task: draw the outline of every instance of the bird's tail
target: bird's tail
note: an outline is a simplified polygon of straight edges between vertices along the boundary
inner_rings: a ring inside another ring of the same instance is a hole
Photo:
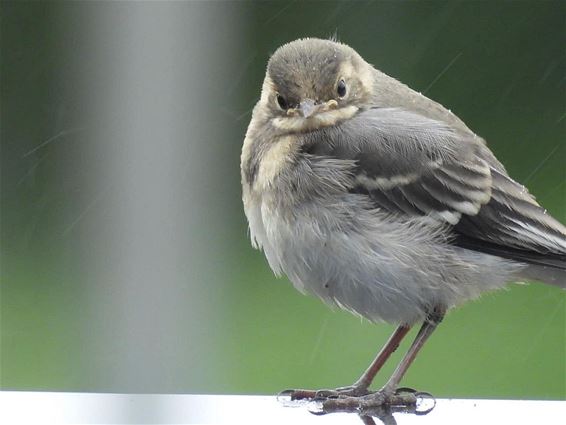
[[[522,271],[519,278],[527,280],[537,281],[556,286],[566,290],[566,263],[563,268],[533,264],[532,264]]]

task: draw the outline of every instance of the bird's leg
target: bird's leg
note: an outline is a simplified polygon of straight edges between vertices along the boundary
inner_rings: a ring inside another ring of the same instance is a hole
[[[401,380],[423,346],[428,339],[442,320],[446,311],[440,309],[436,309],[428,315],[411,346],[406,354],[399,364],[386,384],[382,388],[380,391],[387,395],[388,394],[394,394]]]
[[[318,398],[322,397],[326,398],[333,397],[348,396],[348,397],[365,395],[369,393],[368,389],[375,376],[391,355],[398,347],[402,340],[410,330],[410,326],[406,325],[401,325],[394,332],[367,369],[357,381],[350,386],[338,388],[334,390],[288,390],[281,393],[281,394],[289,397],[293,400]]]
[[[333,391],[319,390],[316,395],[317,397],[358,396],[369,394],[368,389],[376,375],[388,359],[396,350],[405,336],[410,331],[410,326],[406,325],[400,325],[395,331],[366,370],[355,383],[347,387],[340,387]]]
[[[385,405],[393,406],[402,405],[415,405],[418,393],[410,390],[406,391],[397,390],[398,385],[420,350],[442,320],[445,312],[445,309],[435,309],[427,318],[423,324],[408,351],[395,370],[385,385],[378,391],[359,397],[337,398],[327,400],[323,402],[323,408],[325,412],[338,411],[343,411],[343,409],[355,404],[357,409],[365,410]]]

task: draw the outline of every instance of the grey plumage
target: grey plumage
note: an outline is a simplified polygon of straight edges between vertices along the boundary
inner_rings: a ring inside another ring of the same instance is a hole
[[[328,128],[306,135],[305,152],[334,158],[356,160],[352,192],[368,194],[375,206],[393,213],[411,215],[427,215],[454,226],[450,231],[456,240],[470,249],[482,251],[482,241],[493,250],[497,246],[513,258],[529,262],[529,253],[537,263],[543,261],[540,255],[545,255],[549,266],[557,262],[566,250],[566,240],[563,226],[545,212],[523,186],[513,181],[485,148],[483,141],[474,135],[460,135],[440,123],[398,108],[371,108],[335,128]],[[470,238],[476,240],[476,246],[472,245]]]
[[[244,205],[254,246],[263,249],[272,269],[278,274],[285,273],[300,291],[318,296],[328,304],[335,305],[372,320],[411,324],[424,319],[433,308],[447,309],[518,279],[536,279],[566,287],[566,228],[547,214],[523,186],[513,181],[482,140],[448,110],[367,64],[352,48],[334,42],[310,39],[289,43],[277,51],[270,60],[261,99],[256,105],[243,147],[241,164]],[[307,98],[320,105],[320,113],[310,118],[299,117],[301,100]],[[340,77],[348,82],[348,95],[340,99],[333,90]],[[277,106],[276,97],[285,95],[290,108],[284,111]]]

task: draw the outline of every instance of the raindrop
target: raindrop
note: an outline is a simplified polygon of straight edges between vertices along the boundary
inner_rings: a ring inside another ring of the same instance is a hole
[[[418,392],[414,395],[416,395],[416,400],[415,415],[425,415],[432,411],[436,405],[436,401],[434,397],[430,394],[425,392]]]
[[[308,403],[307,408],[307,410],[311,413],[315,415],[321,415],[325,414],[324,408],[322,400],[315,400],[317,401],[312,401]]]

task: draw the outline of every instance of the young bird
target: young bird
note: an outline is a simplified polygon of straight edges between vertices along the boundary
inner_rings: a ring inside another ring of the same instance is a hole
[[[378,405],[395,403],[397,386],[423,344],[450,308],[514,281],[532,279],[566,288],[566,228],[546,213],[524,187],[513,180],[481,139],[449,110],[372,67],[351,47],[332,41],[311,38],[293,41],[280,47],[269,60],[260,100],[256,104],[244,141],[241,158],[243,201],[253,246],[263,250],[274,273],[287,275],[299,291],[317,296],[330,306],[338,306],[373,322],[384,321],[400,325],[357,383],[334,391],[291,390],[291,398],[328,397]],[[411,347],[382,390],[370,394],[369,383],[412,326],[418,322],[424,323]]]

